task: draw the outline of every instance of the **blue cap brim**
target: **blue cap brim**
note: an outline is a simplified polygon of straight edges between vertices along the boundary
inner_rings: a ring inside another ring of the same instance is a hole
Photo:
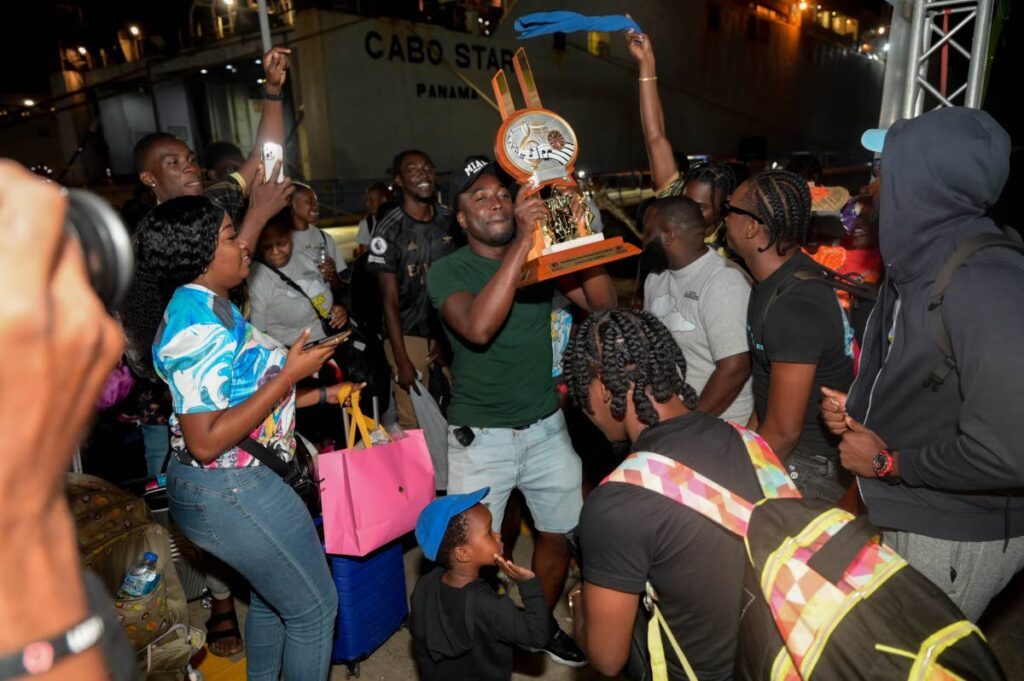
[[[415,533],[417,540],[429,560],[436,561],[436,555],[442,541],[448,525],[452,518],[473,507],[489,494],[490,488],[485,487],[476,491],[464,494],[449,495],[438,499],[431,503],[421,514],[416,526]]]
[[[870,129],[863,133],[861,140],[862,146],[868,150],[877,153],[882,153],[887,132],[887,129]]]

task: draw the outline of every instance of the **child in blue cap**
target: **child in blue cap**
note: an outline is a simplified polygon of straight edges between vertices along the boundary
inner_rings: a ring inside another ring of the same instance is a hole
[[[491,531],[491,513],[480,501],[489,493],[489,487],[472,493],[442,497],[431,503],[420,515],[416,528],[416,537],[427,558],[438,563],[438,567],[420,579],[413,592],[410,621],[414,654],[422,681],[461,679],[507,681],[512,675],[513,646],[540,648],[550,639],[552,622],[539,581],[533,572],[503,559],[499,533]],[[509,597],[499,595],[479,577],[480,568],[496,565],[518,584],[526,610],[518,609]]]

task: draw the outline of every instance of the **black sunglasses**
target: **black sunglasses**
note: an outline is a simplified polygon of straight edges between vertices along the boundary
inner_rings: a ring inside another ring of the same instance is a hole
[[[764,224],[762,218],[754,213],[731,205],[727,200],[723,205],[723,215],[734,214],[745,216],[750,218],[761,224]]]

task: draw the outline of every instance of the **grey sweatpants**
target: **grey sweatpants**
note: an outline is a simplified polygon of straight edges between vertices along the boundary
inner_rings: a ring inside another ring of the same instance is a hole
[[[896,551],[913,567],[944,591],[971,622],[977,622],[992,598],[1002,590],[1014,575],[1024,567],[1024,536],[1010,539],[1004,551],[1004,541],[965,542],[939,539],[901,531],[885,531],[882,542]]]

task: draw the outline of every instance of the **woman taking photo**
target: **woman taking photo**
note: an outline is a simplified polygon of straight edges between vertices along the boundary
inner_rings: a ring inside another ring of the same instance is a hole
[[[156,207],[140,224],[137,234],[137,279],[125,316],[126,334],[135,356],[145,361],[141,346],[151,346],[150,365],[171,390],[174,411],[170,419],[172,456],[167,475],[171,516],[190,540],[234,568],[252,584],[252,599],[245,633],[249,679],[275,681],[279,678],[319,680],[327,678],[337,598],[310,515],[297,494],[281,478],[238,445],[250,437],[287,462],[294,456],[294,409],[338,398],[337,385],[325,393],[316,389],[295,392],[295,383],[318,370],[335,349],[330,343],[304,352],[308,329],[289,351],[245,321],[237,307],[229,301],[229,292],[246,280],[250,259],[247,245],[239,240],[229,216],[203,196],[175,198]]]

